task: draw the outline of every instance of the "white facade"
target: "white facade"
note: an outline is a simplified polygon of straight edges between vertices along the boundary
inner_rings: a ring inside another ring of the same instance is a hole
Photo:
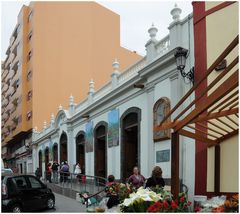
[[[181,11],[176,7],[170,12],[173,16],[173,21],[169,27],[169,35],[160,40],[156,39],[157,30],[153,25],[149,30],[150,38],[146,45],[146,56],[131,67],[120,73],[117,61],[113,62],[113,70],[112,79],[98,91],[94,92],[94,82],[90,81],[88,98],[75,106],[71,95],[68,109],[64,109],[60,106],[56,118],[52,117],[49,125],[39,132],[35,129],[33,135],[33,171],[39,166],[38,154],[40,150],[44,153],[45,148],[51,148],[54,144],[58,144],[58,159],[60,162],[60,137],[64,131],[67,135],[68,161],[72,173],[76,160],[76,137],[80,131],[85,131],[85,126],[88,121],[93,121],[93,128],[101,121],[108,123],[108,113],[113,109],[119,109],[119,119],[129,108],[136,107],[141,110],[139,156],[139,163],[141,172],[145,177],[149,177],[154,166],[158,165],[163,169],[163,178],[171,178],[171,156],[169,161],[165,162],[157,163],[156,158],[156,152],[171,149],[171,140],[169,139],[157,142],[153,142],[153,107],[157,100],[163,97],[167,97],[171,102],[172,108],[191,87],[191,83],[186,83],[176,68],[174,54],[176,47],[180,46],[189,50],[189,55],[187,59],[185,71],[188,71],[194,65],[193,34],[193,20],[191,14],[182,20],[179,18]],[[180,137],[180,177],[184,183],[189,187],[189,197],[192,198],[194,193],[195,157],[195,143],[191,138]],[[122,143],[120,122],[119,131],[119,146],[107,147],[107,174],[113,174],[117,179],[121,179],[121,157],[121,149]],[[85,153],[85,173],[88,175],[95,175],[94,167],[94,149],[93,152]],[[144,89],[132,87],[134,84],[144,84]],[[187,104],[186,102],[182,107],[182,110]],[[82,117],[89,114],[89,118]],[[42,163],[43,168],[46,166]]]

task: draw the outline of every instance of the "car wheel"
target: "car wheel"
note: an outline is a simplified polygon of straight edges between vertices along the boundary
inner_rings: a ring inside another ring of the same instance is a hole
[[[12,206],[12,212],[15,213],[20,213],[22,210],[21,206],[17,204],[16,204]]]
[[[49,209],[53,209],[55,204],[54,199],[53,198],[49,198],[47,201],[47,208]]]

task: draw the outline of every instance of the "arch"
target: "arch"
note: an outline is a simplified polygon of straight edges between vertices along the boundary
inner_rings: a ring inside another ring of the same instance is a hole
[[[94,162],[95,170],[94,168],[95,174],[95,176],[106,177],[107,177],[107,139],[108,127],[108,123],[104,121],[101,121],[95,126],[94,131]]]
[[[153,107],[153,127],[160,124],[164,117],[169,113],[170,109],[170,99],[166,97],[161,97],[163,98],[158,99],[155,103]],[[170,139],[171,133],[170,129],[165,129],[167,130],[155,131],[153,129],[153,138],[154,142],[157,142],[163,140]],[[165,121],[168,122],[170,121],[170,117]]]
[[[137,107],[132,107],[128,109],[121,115],[120,121],[121,133],[121,177],[123,181],[131,175],[133,167],[137,165],[140,169],[141,168],[140,161],[140,141],[141,119],[141,109]]]
[[[56,143],[54,143],[52,147],[52,152],[53,158],[52,156],[53,160],[54,161],[58,162],[58,144]]]
[[[64,120],[62,119],[67,118],[67,114],[66,114],[65,110],[61,109],[63,110],[59,110],[56,116],[55,121],[55,128],[58,128],[59,126],[60,120]]]
[[[82,173],[85,174],[85,144],[86,136],[84,131],[79,131],[77,134],[75,140],[76,138],[76,163],[79,163],[81,167]]]
[[[60,163],[61,163],[68,160],[68,145],[67,147],[68,142],[68,138],[66,132],[63,131],[60,138],[60,144],[59,142],[60,148]]]

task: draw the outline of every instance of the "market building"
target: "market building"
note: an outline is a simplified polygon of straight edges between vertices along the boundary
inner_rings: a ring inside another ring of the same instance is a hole
[[[155,131],[153,127],[161,122],[164,117],[170,110],[185,94],[192,86],[192,80],[183,77],[176,67],[175,51],[180,47],[188,50],[188,56],[186,60],[185,69],[190,70],[194,65],[194,53],[193,20],[192,13],[182,19],[180,18],[181,10],[176,4],[171,13],[173,19],[168,28],[170,33],[158,41],[157,36],[158,29],[153,25],[148,30],[150,38],[146,44],[146,56],[127,69],[120,71],[121,61],[116,59],[112,65],[111,80],[98,90],[95,90],[94,80],[90,80],[89,85],[88,97],[75,105],[73,96],[69,97],[69,107],[64,109],[61,105],[55,118],[53,114],[48,125],[45,121],[42,131],[34,130],[33,137],[33,148],[32,153],[34,170],[39,166],[44,174],[46,163],[55,160],[59,162],[67,160],[72,172],[77,161],[85,168],[85,174],[105,177],[111,173],[118,179],[125,180],[132,172],[133,166],[138,165],[143,175],[149,177],[154,166],[159,165],[163,171],[163,178],[171,179],[171,130]],[[180,176],[181,182],[188,186],[190,199],[194,196],[195,176],[195,140],[185,137],[180,137]],[[188,98],[188,102],[194,99],[194,95]],[[181,108],[185,107],[185,103]]]
[[[56,114],[57,110],[56,106],[60,103],[66,108],[69,94],[75,94],[75,101],[82,100],[88,91],[88,82],[90,78],[95,77],[95,87],[98,88],[108,80],[110,74],[111,68],[110,62],[117,56],[121,63],[123,70],[141,58],[137,53],[128,50],[120,46],[120,16],[98,4],[94,2],[32,2],[27,6],[23,6],[17,18],[17,24],[11,36],[9,46],[6,52],[6,59],[1,63],[2,99],[2,157],[9,167],[16,169],[21,173],[33,172],[31,152],[32,132],[33,127],[41,127],[44,120],[48,119],[51,113]]]

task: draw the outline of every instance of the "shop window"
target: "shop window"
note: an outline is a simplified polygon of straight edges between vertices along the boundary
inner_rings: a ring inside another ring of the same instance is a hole
[[[32,111],[28,111],[27,114],[27,120],[30,120],[32,117]]]
[[[154,127],[160,124],[166,115],[169,113],[170,109],[170,101],[168,98],[164,97],[162,98],[160,98],[155,104],[153,110],[153,127]],[[153,134],[154,140],[155,142],[168,139],[170,138],[170,129],[165,129],[167,130],[154,131],[153,129]],[[169,117],[166,121],[166,122],[170,121],[170,119]]]

